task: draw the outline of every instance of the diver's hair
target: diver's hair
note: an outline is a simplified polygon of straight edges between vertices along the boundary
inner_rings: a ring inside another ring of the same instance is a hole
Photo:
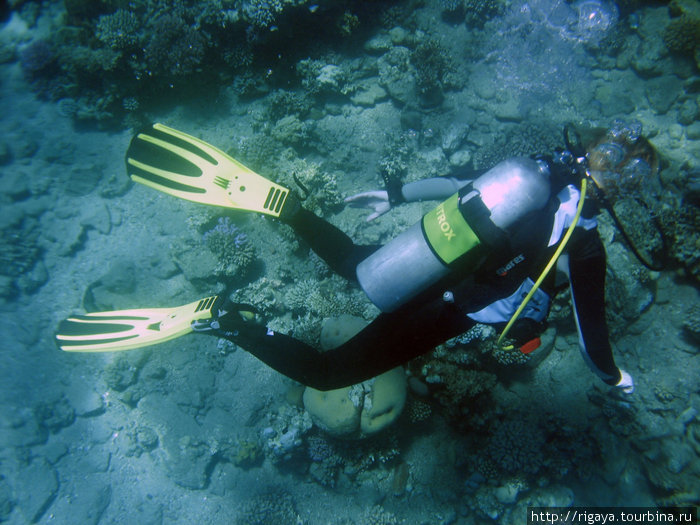
[[[604,130],[595,130],[595,137],[586,149],[588,153],[588,169],[597,186],[603,190],[609,198],[620,198],[637,191],[647,178],[657,173],[659,164],[656,150],[646,137],[641,136],[633,142],[623,141],[619,146],[623,156],[614,166],[610,165],[609,158],[605,150],[605,144],[614,143]],[[640,170],[634,165],[642,161],[649,169]]]

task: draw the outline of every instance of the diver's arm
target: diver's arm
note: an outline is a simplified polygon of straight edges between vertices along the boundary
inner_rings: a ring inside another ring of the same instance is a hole
[[[489,169],[467,170],[455,173],[452,177],[434,177],[401,185],[398,179],[385,177],[386,190],[376,190],[359,193],[346,198],[345,202],[354,207],[372,208],[374,212],[368,216],[366,220],[370,221],[389,211],[393,206],[406,202],[417,202],[431,200],[444,200],[487,171]]]
[[[461,180],[451,177],[436,177],[434,178],[426,179],[413,182],[403,185],[401,189],[401,193],[404,202],[415,202],[429,200],[443,200],[449,197],[471,181],[471,179]]]
[[[346,198],[345,202],[354,207],[372,208],[374,212],[369,215],[366,220],[370,221],[389,211],[392,206],[405,202],[416,202],[428,200],[444,200],[468,183],[472,179],[462,179],[437,177],[409,183],[394,189],[384,190],[376,190],[359,193]]]
[[[582,354],[587,364],[603,381],[612,386],[630,387],[621,383],[625,378],[614,361],[605,314],[605,292],[606,258],[604,247],[595,229],[589,230],[577,229],[570,242],[568,269],[575,318],[579,333]]]

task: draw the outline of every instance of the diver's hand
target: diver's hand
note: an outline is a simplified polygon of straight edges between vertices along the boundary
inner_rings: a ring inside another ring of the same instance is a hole
[[[346,198],[344,201],[353,207],[361,207],[373,209],[374,213],[370,214],[366,220],[371,221],[389,211],[391,208],[387,191],[381,190],[376,190],[374,191],[363,192]]]
[[[620,389],[626,394],[632,394],[634,391],[634,382],[630,374],[624,370],[620,369],[621,378],[619,382],[614,386]]]

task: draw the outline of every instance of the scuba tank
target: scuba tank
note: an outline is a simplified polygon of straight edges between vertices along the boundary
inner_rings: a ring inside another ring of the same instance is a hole
[[[544,207],[550,196],[549,169],[546,164],[529,158],[519,157],[501,162],[430,211],[417,223],[361,262],[356,269],[359,284],[372,302],[383,312],[392,312],[444,277],[457,266],[463,271],[473,271],[481,264],[487,255],[507,245],[507,229],[526,214]]]

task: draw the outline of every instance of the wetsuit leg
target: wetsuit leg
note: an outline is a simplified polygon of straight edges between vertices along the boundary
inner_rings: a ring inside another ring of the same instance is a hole
[[[574,309],[580,337],[582,354],[589,365],[606,383],[613,385],[619,381],[621,376],[613,357],[605,314],[605,293],[606,259],[605,251],[599,236],[593,229],[582,234],[572,245],[569,257],[569,276]]]
[[[308,345],[287,335],[274,333],[261,326],[246,327],[224,336],[240,346],[279,372],[299,382],[320,390],[328,390],[348,386],[376,376],[429,351],[439,344],[468,330],[475,324],[452,304],[445,303],[439,298],[422,305],[409,305],[395,312],[381,314],[373,322],[343,345],[325,352],[320,352]],[[226,329],[225,318],[222,318],[222,328]]]
[[[351,281],[356,282],[357,280],[355,271],[358,264],[380,247],[376,245],[356,245],[349,236],[333,225],[305,209],[300,208],[290,217],[286,218],[284,222],[292,227],[296,233],[310,246],[312,250],[328,264],[334,272]]]

